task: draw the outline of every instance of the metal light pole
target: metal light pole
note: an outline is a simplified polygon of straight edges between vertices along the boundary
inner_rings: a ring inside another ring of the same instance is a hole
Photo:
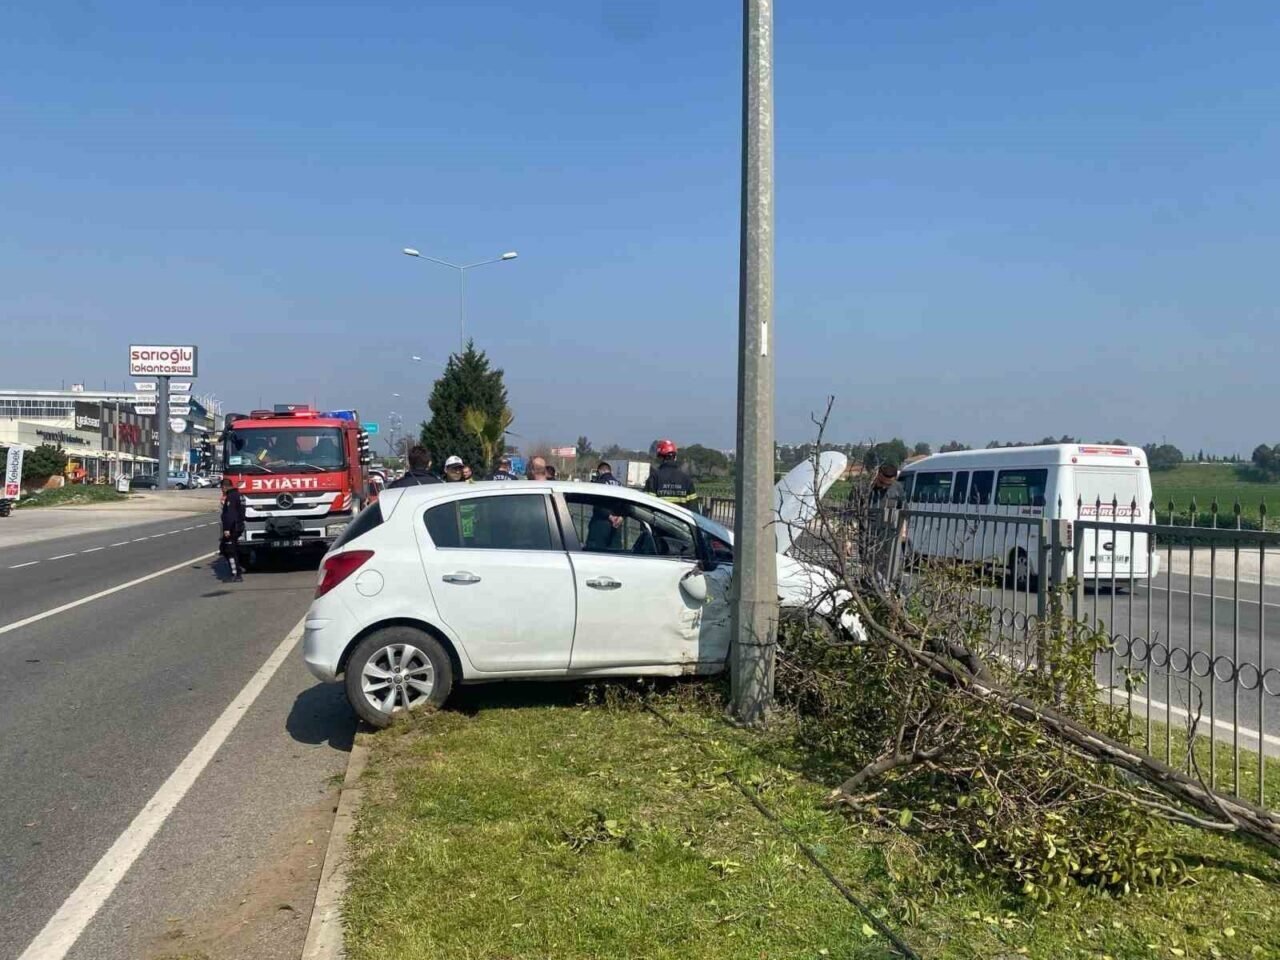
[[[498,257],[467,264],[457,264],[425,255],[413,248],[403,248],[402,253],[408,256],[425,260],[457,270],[459,278],[460,314],[460,351],[465,351],[466,346],[465,325],[465,278],[467,270],[484,265],[512,260],[518,258],[518,253],[514,251],[507,252]]]
[[[739,468],[736,480],[735,547],[731,697],[733,712],[742,723],[754,724],[763,721],[772,698],[778,614],[776,537],[772,528],[774,476],[773,263],[774,230],[773,181],[772,0],[743,0],[743,113],[737,449]]]

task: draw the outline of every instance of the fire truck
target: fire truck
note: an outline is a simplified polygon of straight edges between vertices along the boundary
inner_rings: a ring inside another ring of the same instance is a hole
[[[246,510],[246,533],[240,547],[252,564],[264,551],[328,548],[372,497],[367,468],[371,460],[369,441],[355,410],[320,411],[298,405],[277,405],[274,409],[227,415],[222,439],[224,476],[230,478],[244,495]]]

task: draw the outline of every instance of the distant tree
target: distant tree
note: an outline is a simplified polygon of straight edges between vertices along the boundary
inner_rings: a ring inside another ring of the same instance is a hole
[[[52,476],[64,473],[68,458],[66,453],[59,445],[41,444],[25,455],[23,461],[22,478],[24,482],[43,482]]]
[[[692,444],[686,447],[680,448],[680,457],[686,466],[696,477],[726,476],[729,472],[729,462],[727,456],[720,451],[706,447],[700,444]]]
[[[1275,478],[1280,475],[1280,444],[1269,446],[1265,444],[1260,444],[1254,449],[1251,459],[1253,466],[1264,476],[1268,478]]]
[[[953,440],[942,445],[939,452],[944,453],[966,451],[972,448],[967,445]]]
[[[929,443],[921,441],[916,444],[915,445],[912,450],[912,456],[928,456],[932,454],[932,449]]]
[[[1117,446],[1124,446],[1128,445],[1126,440],[1121,439],[1117,439],[1110,440],[1108,445]]]
[[[1153,471],[1166,471],[1174,469],[1182,464],[1185,459],[1182,452],[1175,445],[1167,444],[1150,444],[1145,448],[1147,455],[1149,468]]]
[[[476,431],[466,427],[464,416],[468,410],[477,411],[472,417],[482,417],[487,429],[506,418],[503,430],[511,421],[502,369],[491,369],[487,356],[469,341],[461,354],[451,355],[444,371],[434,385],[428,402],[433,418],[422,425],[421,442],[428,449],[435,464],[440,467],[450,455],[458,455],[478,473],[491,470],[493,451],[502,447],[489,448]]]
[[[1056,442],[1064,444],[1073,444],[1079,442],[1074,438],[1069,435],[1065,434]]]
[[[595,452],[592,447],[591,443],[587,436],[583,435],[578,437],[576,445],[577,454],[577,458],[580,464],[584,464],[589,460],[595,457]]]
[[[863,466],[867,469],[874,469],[883,464],[888,464],[899,467],[909,456],[909,449],[901,438],[894,438],[890,441],[878,443],[868,448],[863,459]]]

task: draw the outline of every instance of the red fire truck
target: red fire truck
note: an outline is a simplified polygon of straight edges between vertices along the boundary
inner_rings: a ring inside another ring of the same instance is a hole
[[[366,467],[370,462],[369,441],[355,410],[320,411],[295,405],[279,405],[274,409],[227,415],[223,439],[223,472],[243,492],[246,508],[246,534],[241,546],[251,564],[264,550],[328,548],[372,496]]]

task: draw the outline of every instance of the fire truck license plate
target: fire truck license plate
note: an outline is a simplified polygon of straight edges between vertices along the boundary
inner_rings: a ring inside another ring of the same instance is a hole
[[[301,539],[292,539],[288,540],[273,540],[268,542],[269,547],[292,547],[301,546],[303,542]]]

